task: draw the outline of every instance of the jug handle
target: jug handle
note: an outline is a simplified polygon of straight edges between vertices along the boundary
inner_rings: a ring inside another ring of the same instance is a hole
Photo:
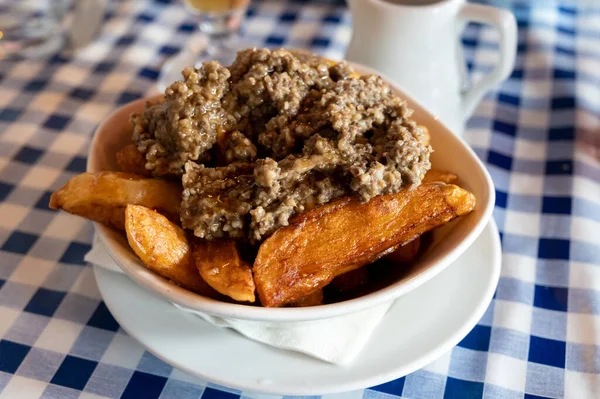
[[[485,76],[479,81],[474,83],[472,87],[462,93],[462,105],[463,119],[465,120],[469,118],[482,98],[489,89],[497,85],[507,78],[511,73],[513,69],[515,61],[517,44],[517,29],[515,17],[510,11],[490,6],[468,3],[463,6],[458,15],[459,23],[459,27],[463,27],[469,22],[477,22],[490,25],[497,29],[500,35],[500,56],[497,64],[490,73]],[[464,59],[458,61],[464,64]]]

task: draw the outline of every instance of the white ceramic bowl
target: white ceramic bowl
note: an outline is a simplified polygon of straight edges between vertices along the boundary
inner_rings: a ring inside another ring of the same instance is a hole
[[[352,313],[394,300],[416,288],[441,272],[462,254],[480,234],[491,217],[495,199],[495,193],[492,181],[484,166],[467,144],[453,133],[417,102],[399,88],[392,85],[397,93],[406,100],[414,112],[413,118],[420,124],[427,126],[431,133],[431,144],[434,150],[431,160],[434,168],[455,172],[459,177],[459,184],[475,194],[477,204],[473,212],[434,231],[432,243],[406,276],[385,288],[358,298],[338,303],[304,308],[267,308],[227,303],[200,296],[175,285],[147,269],[130,248],[123,234],[95,222],[96,233],[104,243],[110,255],[123,271],[137,283],[165,299],[182,307],[212,315],[230,318],[276,322],[287,322],[323,319]],[[146,100],[142,99],[122,106],[106,118],[98,127],[93,138],[87,165],[87,171],[118,170],[115,161],[115,153],[127,143],[131,143],[131,127],[128,120],[130,114],[142,110]],[[366,67],[354,65],[357,71],[364,73],[377,73]]]

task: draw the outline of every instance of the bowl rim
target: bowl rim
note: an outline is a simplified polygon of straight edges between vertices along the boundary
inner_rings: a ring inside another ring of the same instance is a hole
[[[475,240],[482,232],[492,215],[495,202],[495,191],[492,178],[482,162],[463,138],[454,133],[433,114],[410,94],[400,88],[390,79],[383,74],[373,69],[357,63],[348,62],[357,70],[363,73],[377,74],[389,83],[393,90],[409,103],[409,107],[413,109],[417,108],[434,122],[453,140],[465,150],[471,161],[478,166],[479,172],[483,175],[484,187],[488,200],[485,204],[479,203],[483,208],[480,219],[460,242],[439,259],[413,278],[406,281],[399,281],[360,297],[336,303],[308,307],[286,308],[271,308],[241,304],[229,303],[205,297],[187,290],[170,282],[146,268],[130,249],[123,246],[112,237],[116,231],[97,222],[92,222],[96,233],[105,246],[110,256],[123,272],[139,285],[183,309],[220,317],[259,321],[282,322],[292,322],[324,319],[349,314],[391,302],[425,283],[442,271],[457,259]],[[95,149],[98,144],[99,132],[105,131],[109,122],[126,107],[130,107],[157,97],[162,94],[157,94],[121,105],[104,118],[94,132],[89,151],[86,172],[99,172],[93,167],[96,163]]]

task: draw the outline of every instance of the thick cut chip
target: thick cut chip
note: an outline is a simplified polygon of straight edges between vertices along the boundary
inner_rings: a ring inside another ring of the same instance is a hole
[[[139,176],[120,172],[101,172],[97,173],[83,173],[72,178],[50,197],[50,208],[62,210],[121,230],[125,229],[125,207],[130,204],[140,205],[156,210],[174,220],[178,220],[181,201],[181,186],[177,183],[164,180],[143,178]]]
[[[121,171],[147,177],[151,176],[151,171],[145,168],[146,160],[144,154],[138,151],[136,146],[133,143],[124,147],[118,152],[116,154],[116,161]]]
[[[385,257],[388,260],[395,263],[403,264],[407,264],[415,260],[419,251],[420,247],[420,239],[419,237],[399,247],[394,251],[390,254]]]
[[[420,184],[413,189],[407,188],[395,194],[379,196],[365,203],[360,203],[357,199],[347,197],[299,215],[289,225],[278,230],[261,245],[253,269],[258,294],[262,304],[268,307],[282,306],[300,299],[325,286],[336,276],[370,263],[392,248],[410,241],[427,231],[444,224],[458,216],[469,213],[475,207],[475,198],[473,194],[457,186],[440,183]]]
[[[223,239],[210,241],[204,240],[195,240],[193,248],[193,255],[196,267],[203,279],[214,289],[220,293],[240,302],[255,302],[255,285],[250,265],[245,261],[241,257],[234,240]]]
[[[448,184],[455,184],[458,179],[457,175],[450,172],[433,169],[430,169],[426,174],[421,183],[425,183],[442,182]]]
[[[186,289],[208,297],[219,298],[218,294],[203,280],[195,266],[190,245],[183,229],[170,221],[165,217],[157,212],[142,206],[134,205],[127,205],[125,212],[125,226],[127,238],[130,246],[136,254],[150,270]]]

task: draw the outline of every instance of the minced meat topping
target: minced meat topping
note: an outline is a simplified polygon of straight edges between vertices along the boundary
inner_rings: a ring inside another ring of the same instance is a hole
[[[224,67],[216,62],[205,63],[199,68],[188,68],[183,71],[184,80],[173,84],[166,90],[164,102],[148,105],[142,114],[133,116],[134,136],[139,150],[145,154],[148,168],[157,176],[180,176],[184,187],[181,219],[183,227],[194,231],[194,235],[208,239],[230,237],[258,242],[289,222],[293,215],[346,195],[355,195],[365,202],[377,195],[398,192],[403,186],[418,185],[429,168],[431,148],[425,144],[423,132],[410,117],[412,112],[378,75],[357,76],[345,62],[334,64],[314,55],[284,50],[250,49],[240,52],[231,67]]]

